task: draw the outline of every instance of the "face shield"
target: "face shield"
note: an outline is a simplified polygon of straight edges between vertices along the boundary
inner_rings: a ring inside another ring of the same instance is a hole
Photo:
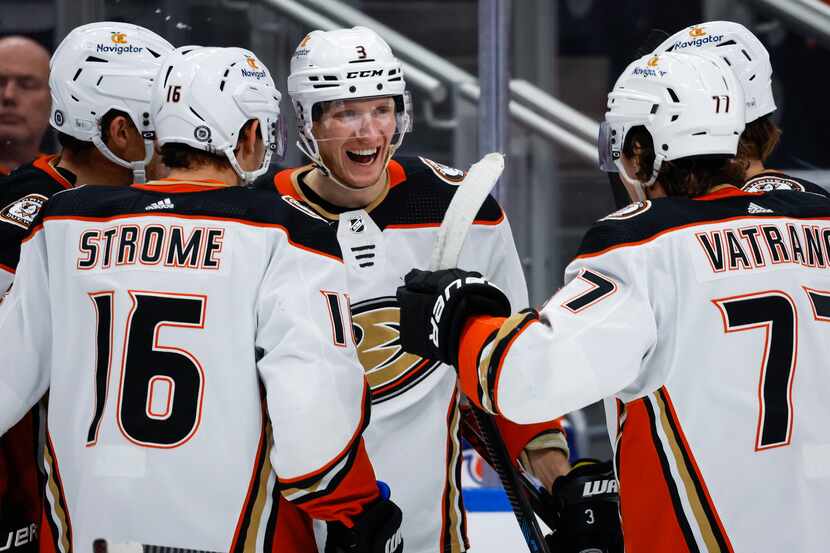
[[[277,114],[275,120],[269,120],[268,124],[269,126],[268,130],[262,129],[263,134],[268,136],[263,138],[267,149],[271,154],[271,162],[283,160],[287,149],[287,134],[285,122],[281,114]]]
[[[311,121],[306,120],[300,130],[300,139],[296,145],[326,175],[342,188],[350,190],[363,188],[380,177],[406,134],[412,130],[413,115],[409,93],[405,90],[404,94],[328,101],[316,103],[311,110]]]
[[[618,125],[614,125],[604,120],[600,125],[599,133],[597,142],[599,167],[603,172],[612,173],[619,172],[618,162],[621,160],[623,141],[623,133],[622,126]]]
[[[381,147],[389,145],[395,148],[400,145],[404,134],[412,130],[411,99],[407,91],[401,96],[374,97],[358,99],[336,100],[320,104],[321,113],[315,117],[310,130],[314,140],[320,145],[337,142],[352,143],[356,146]]]

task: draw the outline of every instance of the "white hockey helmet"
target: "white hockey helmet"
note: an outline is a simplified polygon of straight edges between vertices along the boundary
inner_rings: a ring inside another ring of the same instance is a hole
[[[153,91],[151,112],[155,121],[158,144],[179,143],[213,154],[224,155],[242,181],[248,183],[268,170],[272,155],[283,156],[285,149],[285,136],[279,106],[281,96],[266,66],[250,51],[234,47],[225,48],[186,46],[178,48],[165,59],[159,71]],[[259,130],[266,150],[259,168],[245,172],[240,166],[235,153],[240,133],[246,122],[253,119],[259,121]]]
[[[154,128],[149,112],[152,81],[163,57],[173,50],[172,45],[155,33],[137,25],[114,22],[97,22],[78,27],[71,31],[57,48],[51,59],[49,83],[52,97],[51,125],[58,131],[80,140],[93,142],[103,155],[116,164],[132,169],[137,183],[145,180],[145,167],[153,155]],[[145,159],[138,161],[127,161],[116,156],[101,139],[101,119],[109,110],[118,110],[127,114],[145,141]]]
[[[654,53],[682,51],[692,49],[707,49],[723,57],[737,77],[743,89],[746,106],[746,124],[776,110],[771,81],[772,71],[769,53],[757,37],[741,24],[727,21],[712,21],[689,27],[676,33],[665,41],[656,49]]]
[[[325,102],[384,97],[395,98],[396,118],[396,128],[387,153],[386,163],[402,142],[405,133],[412,130],[412,114],[411,101],[406,88],[401,65],[386,42],[376,32],[364,27],[327,31],[316,30],[307,35],[299,44],[291,60],[288,89],[296,114],[300,140],[297,144],[298,148],[316,164],[326,175],[333,177],[320,155],[318,144],[319,138],[313,135],[314,105]]]
[[[692,156],[709,155],[735,156],[740,136],[744,129],[744,104],[742,90],[734,75],[722,58],[705,51],[674,52],[647,55],[630,64],[618,79],[608,98],[608,110],[601,125],[598,143],[600,168],[607,172],[618,172],[634,198],[644,199],[644,189],[654,183],[664,161]],[[645,182],[636,181],[627,176],[621,161],[623,147],[628,131],[642,125],[651,135],[654,144],[655,158],[651,178]]]

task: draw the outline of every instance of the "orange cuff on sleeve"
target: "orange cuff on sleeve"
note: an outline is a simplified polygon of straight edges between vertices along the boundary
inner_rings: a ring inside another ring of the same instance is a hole
[[[506,319],[502,317],[477,316],[469,318],[462,331],[459,347],[458,360],[458,375],[462,391],[476,406],[483,409],[481,398],[479,394],[479,369],[478,365],[482,350],[491,336],[498,331]]]
[[[496,416],[496,423],[502,436],[504,442],[512,459],[517,459],[525,447],[535,438],[546,432],[554,431],[563,432],[561,419],[539,423],[524,425],[520,425],[512,422],[501,416]]]
[[[361,515],[366,506],[379,498],[380,494],[376,481],[374,472],[361,437],[353,463],[345,476],[330,493],[311,500],[299,503],[298,507],[313,518],[330,521],[339,521],[350,528],[354,525],[354,519]]]

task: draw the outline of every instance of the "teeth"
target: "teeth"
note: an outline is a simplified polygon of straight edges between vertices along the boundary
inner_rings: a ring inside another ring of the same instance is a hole
[[[373,149],[353,150],[349,150],[349,152],[354,154],[363,156],[367,156],[375,154],[378,150],[378,148],[371,148]]]

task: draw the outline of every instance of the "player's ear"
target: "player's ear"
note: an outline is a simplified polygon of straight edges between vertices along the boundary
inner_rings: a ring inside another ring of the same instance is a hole
[[[136,138],[141,139],[133,123],[127,116],[117,115],[110,120],[106,133],[106,144],[114,153],[120,157],[124,157],[124,155],[129,148],[131,144]]]
[[[259,121],[254,119],[255,120],[249,120],[242,128],[238,142],[237,158],[243,159],[248,156],[255,154],[257,141],[261,139],[259,133]]]

